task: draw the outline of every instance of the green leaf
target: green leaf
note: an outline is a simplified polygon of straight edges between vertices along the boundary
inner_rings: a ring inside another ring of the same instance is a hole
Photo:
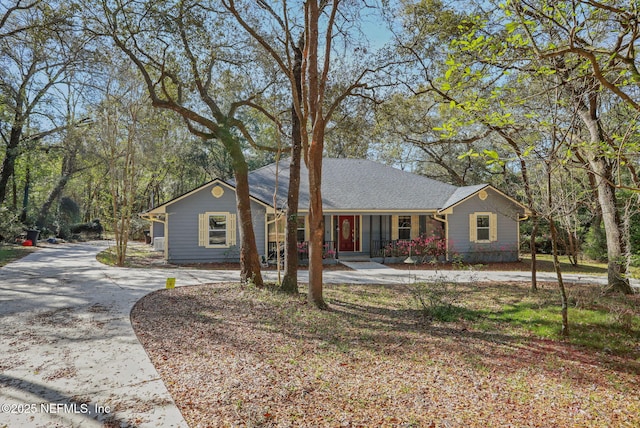
[[[484,155],[496,161],[499,160],[499,155],[496,151],[492,150],[484,149],[486,150],[483,150]]]
[[[519,24],[516,22],[510,22],[506,24],[505,27],[508,33],[512,33],[518,28]]]

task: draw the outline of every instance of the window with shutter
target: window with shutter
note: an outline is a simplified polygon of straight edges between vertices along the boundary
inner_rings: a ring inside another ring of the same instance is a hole
[[[231,246],[236,245],[236,215],[228,212],[208,212],[199,214],[199,246],[210,248],[225,248]]]
[[[481,212],[479,213],[473,213],[469,215],[469,221],[470,241],[479,243],[486,242],[492,242],[497,241],[497,213]]]

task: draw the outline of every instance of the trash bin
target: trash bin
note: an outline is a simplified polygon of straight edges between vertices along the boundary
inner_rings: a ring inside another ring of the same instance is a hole
[[[30,229],[26,231],[26,239],[31,241],[33,246],[36,246],[40,231],[36,229]]]
[[[151,244],[151,239],[150,232],[149,230],[145,230],[143,231],[145,238],[146,245],[147,244]]]

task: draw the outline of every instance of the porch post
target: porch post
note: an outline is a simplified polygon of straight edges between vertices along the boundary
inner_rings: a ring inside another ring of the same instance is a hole
[[[340,230],[340,226],[338,221],[335,221],[336,226],[335,227],[335,234],[333,238],[334,239],[334,243],[336,255],[336,259],[339,259],[339,242]],[[332,216],[333,220],[335,216]]]

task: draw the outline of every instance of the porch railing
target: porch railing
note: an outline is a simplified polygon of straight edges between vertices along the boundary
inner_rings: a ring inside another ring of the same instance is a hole
[[[410,240],[397,239],[399,240],[376,240],[372,241],[372,244],[370,254],[371,257],[395,257],[401,255],[406,255],[407,249],[407,245],[412,241]]]
[[[373,240],[372,242],[370,254],[371,257],[388,257],[392,255],[397,253],[398,246],[399,240]]]
[[[279,245],[280,255],[282,260],[284,260],[285,254],[285,247],[284,242],[277,243],[269,240],[267,248],[268,250],[267,259],[273,261],[277,259],[278,243]],[[325,241],[323,244],[323,259],[334,259],[336,254],[334,241]],[[309,257],[309,250],[308,241],[300,241],[298,244],[298,257],[299,261],[307,261]]]

